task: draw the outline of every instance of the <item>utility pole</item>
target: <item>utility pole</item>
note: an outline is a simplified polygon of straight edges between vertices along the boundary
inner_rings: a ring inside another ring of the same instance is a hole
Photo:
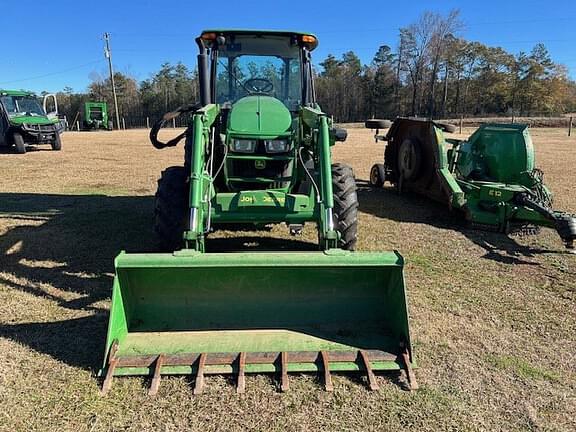
[[[114,78],[110,46],[109,45],[109,33],[104,33],[105,47],[105,56],[108,60],[109,66],[110,80],[111,82],[114,101],[115,113],[117,129],[119,130],[121,129],[120,122],[120,118],[119,114],[117,97]]]

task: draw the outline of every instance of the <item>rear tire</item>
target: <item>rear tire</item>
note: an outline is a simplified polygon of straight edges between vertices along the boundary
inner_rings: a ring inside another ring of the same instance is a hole
[[[62,147],[61,138],[59,133],[57,133],[56,132],[54,141],[51,144],[52,150],[56,151],[60,151]]]
[[[374,187],[381,187],[384,185],[385,177],[385,172],[384,165],[382,164],[374,164],[371,169],[370,176],[370,185]]]
[[[355,250],[357,241],[358,213],[358,201],[356,189],[356,184],[352,168],[345,164],[337,163],[332,165],[332,174],[334,205],[333,211],[335,228],[340,234],[339,247],[346,250]]]
[[[17,132],[13,134],[13,141],[16,149],[16,153],[21,154],[25,154],[26,152],[26,148],[24,140],[21,134]]]
[[[160,249],[166,252],[171,252],[181,249],[183,245],[183,234],[187,227],[187,218],[189,183],[185,168],[180,166],[176,166],[168,168],[162,172],[161,177],[158,181],[158,186],[155,198],[154,216],[155,216],[154,230],[157,237]]]

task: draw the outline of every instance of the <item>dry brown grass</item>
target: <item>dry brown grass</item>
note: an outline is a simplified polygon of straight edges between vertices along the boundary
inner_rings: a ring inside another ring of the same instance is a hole
[[[246,395],[237,397],[230,382],[222,377],[209,377],[206,394],[194,398],[187,378],[164,378],[157,398],[146,396],[147,382],[138,378],[117,379],[108,397],[99,397],[95,372],[101,362],[115,255],[122,249],[143,251],[152,248],[151,209],[157,176],[164,167],[181,162],[182,147],[157,152],[148,144],[146,131],[104,133],[66,133],[63,152],[32,151],[25,155],[0,154],[3,183],[0,204],[0,431],[197,430],[396,430],[576,430],[576,257],[562,253],[562,245],[554,232],[546,229],[538,236],[520,239],[466,229],[440,205],[412,196],[398,196],[388,189],[372,190],[365,187],[370,165],[382,158],[383,144],[373,144],[369,130],[352,129],[348,142],[335,147],[334,159],[352,164],[360,184],[360,250],[399,249],[408,260],[406,271],[413,339],[420,369],[416,372],[422,389],[412,393],[403,391],[389,374],[379,377],[381,391],[369,392],[355,377],[336,376],[334,394],[325,394],[312,376],[292,377],[290,394],[278,394],[269,376],[248,377]],[[565,130],[533,129],[538,165],[546,172],[546,181],[556,194],[556,207],[576,213],[573,170],[576,165],[576,138],[565,138]],[[285,227],[277,227],[265,236],[288,238]],[[314,241],[315,235],[312,228],[305,231],[304,240]]]

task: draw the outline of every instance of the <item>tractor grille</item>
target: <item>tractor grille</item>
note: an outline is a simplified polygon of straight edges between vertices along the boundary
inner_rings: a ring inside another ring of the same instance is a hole
[[[228,171],[228,178],[233,187],[240,189],[262,190],[266,189],[287,187],[290,183],[293,163],[291,160],[268,160],[263,163],[256,160],[249,159],[243,160],[233,160],[229,160]]]
[[[55,126],[51,124],[47,125],[29,124],[25,124],[24,127],[27,130],[40,132],[49,133],[56,131]]]

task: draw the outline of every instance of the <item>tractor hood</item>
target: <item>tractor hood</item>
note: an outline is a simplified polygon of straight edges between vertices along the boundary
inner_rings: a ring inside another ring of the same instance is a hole
[[[230,133],[269,136],[275,136],[283,134],[289,130],[291,126],[292,120],[290,112],[284,104],[279,100],[269,96],[248,96],[238,100],[233,106],[229,118],[229,129]]]
[[[21,115],[17,116],[9,117],[9,120],[12,125],[19,126],[23,124],[45,125],[49,125],[58,123],[59,119],[50,119],[45,116],[34,116]]]

